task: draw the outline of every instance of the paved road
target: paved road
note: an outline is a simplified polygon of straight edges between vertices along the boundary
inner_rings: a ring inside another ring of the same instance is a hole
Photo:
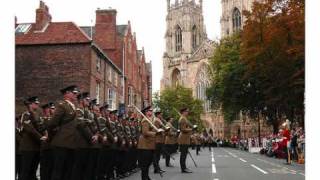
[[[198,165],[197,169],[188,155],[187,166],[194,172],[191,174],[184,174],[180,173],[179,162],[179,154],[174,155],[175,161],[173,162],[174,168],[168,168],[164,166],[164,159],[161,160],[160,165],[165,171],[163,179],[157,174],[153,174],[153,167],[150,168],[150,174],[152,179],[159,180],[231,180],[301,180],[305,179],[305,174],[304,165],[297,164],[289,165],[285,165],[283,160],[271,158],[257,154],[254,154],[229,148],[214,148],[210,153],[207,148],[201,151],[199,156],[196,156],[194,150],[190,151]],[[125,180],[140,180],[140,172],[132,175]]]

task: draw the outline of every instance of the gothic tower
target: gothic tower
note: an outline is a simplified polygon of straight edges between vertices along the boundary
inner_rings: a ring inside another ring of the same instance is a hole
[[[166,76],[162,79],[161,88],[162,89],[166,87],[178,84],[185,85],[186,78],[185,74],[187,70],[186,64],[188,60],[192,55],[207,38],[202,11],[202,7],[203,3],[202,0],[176,0],[173,2],[167,0],[166,32],[165,34],[166,48],[163,59],[164,70],[164,74],[171,74],[171,76]]]
[[[201,116],[201,119],[207,127],[211,127],[213,117],[211,112],[210,103],[207,99],[206,94],[206,89],[210,84],[208,69],[209,58],[213,55],[213,42],[207,38],[206,29],[204,24],[203,9],[203,0],[176,0],[173,2],[167,0],[166,33],[165,32],[166,49],[163,56],[163,76],[161,82],[161,91],[168,87],[173,87],[179,85],[181,85],[192,90],[193,97],[197,99],[202,100],[203,104],[204,112]]]
[[[166,43],[166,51],[169,57],[177,57],[182,55],[180,54],[191,54],[204,39],[206,39],[206,34],[204,25],[203,21],[202,8],[202,0],[200,0],[199,4],[196,3],[195,0],[189,1],[191,0],[184,0],[180,1],[176,0],[174,4],[170,5],[170,0],[167,0],[168,6],[168,13],[166,19],[167,26],[167,30],[165,35]]]
[[[239,30],[242,29],[246,19],[245,18],[242,11],[246,10],[251,11],[252,6],[253,2],[258,1],[262,1],[260,0],[221,0],[222,6],[222,15],[220,20],[221,26],[221,37],[224,37],[230,35]]]

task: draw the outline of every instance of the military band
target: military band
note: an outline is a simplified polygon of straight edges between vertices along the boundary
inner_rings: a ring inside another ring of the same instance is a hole
[[[129,116],[119,115],[117,110],[111,110],[107,103],[98,104],[96,99],[91,99],[89,92],[80,92],[78,87],[73,85],[60,90],[62,95],[61,99],[55,103],[49,102],[40,107],[40,101],[38,97],[34,96],[26,99],[25,102],[26,111],[16,118],[16,179],[21,180],[36,180],[38,166],[40,165],[40,180],[112,180],[125,178],[141,169],[141,180],[150,180],[149,173],[149,169],[152,163],[154,167],[154,173],[163,175],[164,171],[159,164],[162,154],[165,159],[165,167],[174,167],[171,162],[172,156],[176,151],[178,144],[181,153],[180,158],[181,173],[188,173],[192,172],[186,166],[186,160],[189,146],[191,145],[190,139],[196,139],[191,141],[199,147],[200,137],[194,130],[194,128],[187,118],[188,114],[188,108],[181,109],[181,116],[179,120],[179,128],[173,126],[175,118],[162,119],[162,111],[153,112],[152,106],[145,107],[142,111],[136,108]]]

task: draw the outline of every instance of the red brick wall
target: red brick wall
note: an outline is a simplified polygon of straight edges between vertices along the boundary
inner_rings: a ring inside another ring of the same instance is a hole
[[[98,56],[96,51],[92,48],[90,44],[75,44],[69,45],[53,45],[19,46],[16,47],[16,102],[17,107],[22,106],[23,98],[34,95],[38,96],[43,104],[49,101],[55,101],[62,98],[59,90],[64,87],[73,84],[79,85],[81,91],[89,91],[92,97],[96,97],[96,86],[97,82],[100,82],[100,103],[103,103],[107,101],[107,91],[108,87],[114,87],[118,92],[121,90],[119,86],[117,87],[106,80],[106,65],[110,66],[109,63],[102,59],[101,63],[100,72],[98,72],[96,67],[97,59],[102,58]],[[121,74],[115,71],[118,76]],[[118,99],[120,94],[117,94]]]
[[[89,90],[89,83],[90,69],[86,68],[90,66],[90,51],[91,49],[89,44],[78,44],[76,45],[52,45],[48,46],[44,45],[26,46],[17,46],[16,49],[16,99],[18,100],[24,97],[34,95],[38,95],[40,99],[44,102],[49,100],[54,101],[61,98],[60,89],[71,84],[78,84],[82,90]]]
[[[95,32],[94,41],[98,44],[101,49],[106,50],[112,49],[116,49],[116,39],[117,35],[116,28],[116,15],[118,13],[114,10],[97,10],[96,13],[96,19]]]
[[[147,81],[147,73],[142,71],[145,69],[143,63],[145,63],[145,59],[143,57],[143,61],[139,60],[137,56],[137,48],[135,36],[131,32],[131,26],[128,22],[128,33],[123,37],[117,33],[116,26],[116,16],[117,12],[114,10],[96,10],[96,17],[95,34],[94,41],[108,56],[118,67],[119,69],[123,70],[123,57],[125,57],[125,66],[124,72],[126,77],[125,86],[125,94],[124,98],[127,105],[128,103],[128,86],[132,87],[133,91],[133,97],[136,93],[138,99],[136,100],[142,104],[140,104],[142,107],[144,99],[148,99],[149,94],[145,92],[148,86]],[[142,72],[141,71],[139,75],[139,65]],[[125,47],[125,52],[123,52],[123,47]],[[118,98],[120,95],[118,93]],[[121,90],[119,90],[121,94]]]

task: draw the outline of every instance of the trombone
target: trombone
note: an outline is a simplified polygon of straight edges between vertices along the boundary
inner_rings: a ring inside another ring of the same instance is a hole
[[[159,133],[165,131],[163,129],[159,128],[158,128],[152,123],[153,122],[149,120],[139,109],[140,108],[138,108],[134,105],[128,105],[129,109],[131,107],[135,108],[137,112],[138,112],[144,117],[151,127],[157,131]]]
[[[169,131],[171,127],[170,126],[166,126],[164,123],[163,125],[163,121],[165,120],[158,118],[159,119],[161,128],[165,130],[165,131]],[[153,119],[157,118],[157,116],[156,118],[153,114]],[[167,123],[166,120],[165,122]]]

